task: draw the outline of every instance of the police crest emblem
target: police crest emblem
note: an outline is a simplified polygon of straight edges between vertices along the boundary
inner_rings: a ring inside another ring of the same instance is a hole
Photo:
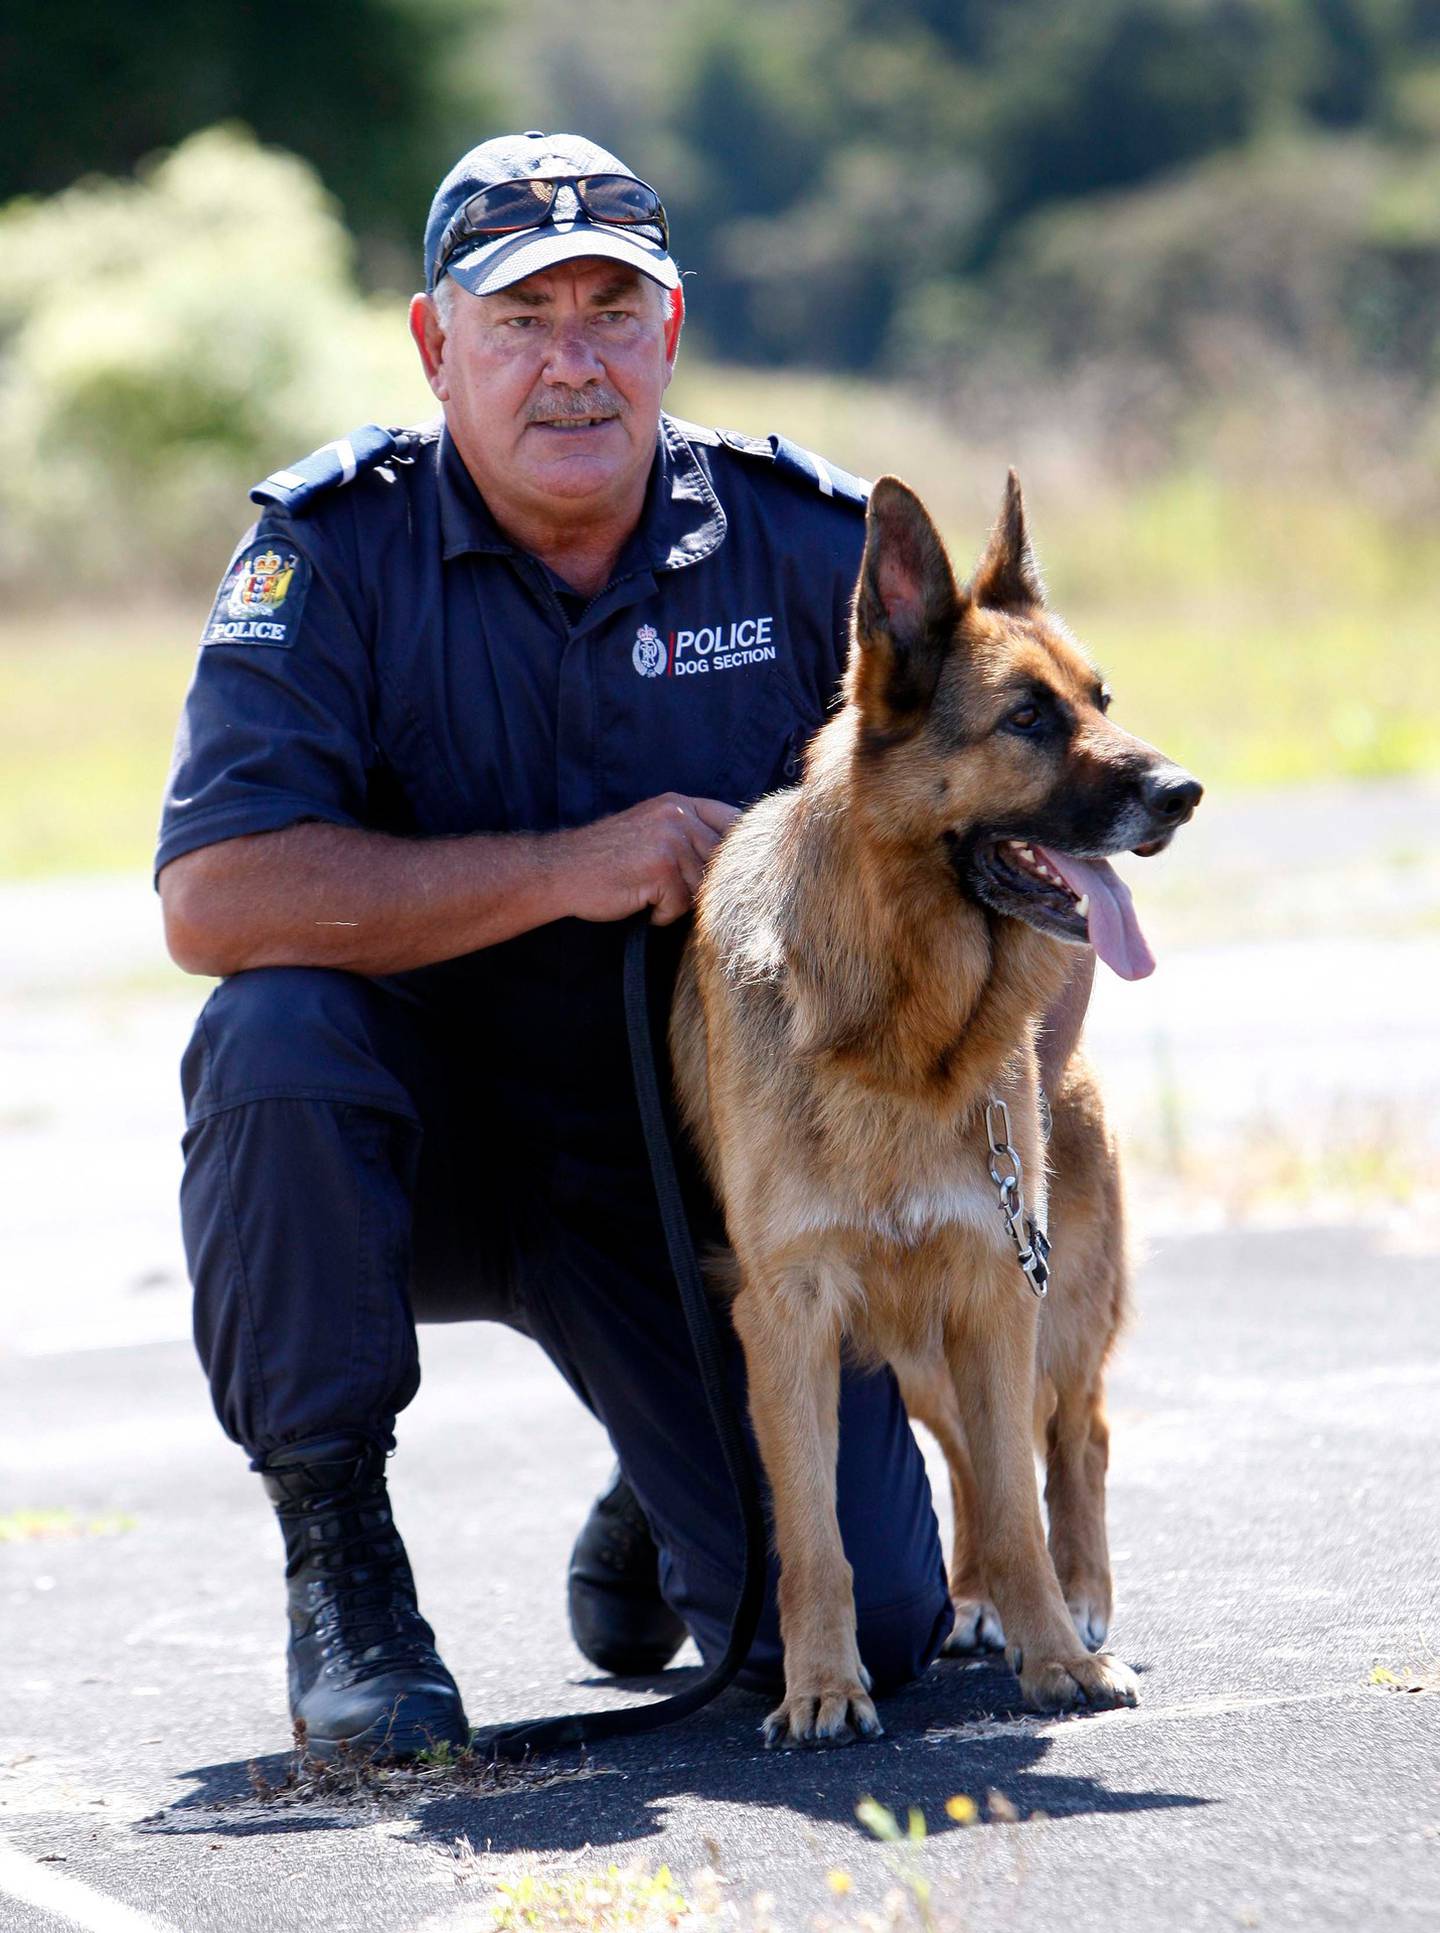
[[[221,585],[201,640],[203,644],[255,644],[284,647],[291,643],[309,579],[309,563],[298,551],[272,540],[256,540],[237,553]]]
[[[654,677],[662,674],[666,666],[666,650],[663,642],[653,626],[645,625],[638,629],[632,653],[632,661],[637,672],[643,677]]]
[[[278,610],[284,604],[295,571],[296,553],[283,555],[272,546],[267,547],[245,559],[229,601],[232,614],[238,617],[253,614],[267,615]]]

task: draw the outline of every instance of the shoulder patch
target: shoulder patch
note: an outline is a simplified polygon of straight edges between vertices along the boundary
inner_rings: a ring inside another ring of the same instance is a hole
[[[201,638],[201,645],[241,645],[286,648],[293,644],[310,579],[310,560],[282,540],[258,535],[240,549],[222,581]]]
[[[303,510],[317,497],[353,481],[356,476],[377,468],[391,458],[405,456],[412,439],[407,431],[389,431],[376,424],[367,424],[324,446],[290,467],[278,470],[249,490],[249,496],[258,503],[277,506],[293,512]]]
[[[771,462],[777,471],[807,484],[822,494],[863,509],[868,502],[872,485],[779,434],[763,437],[722,429],[718,433],[721,443],[740,454]]]

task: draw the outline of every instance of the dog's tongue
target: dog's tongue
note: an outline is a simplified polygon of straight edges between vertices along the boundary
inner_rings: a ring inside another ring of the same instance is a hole
[[[1139,925],[1128,888],[1105,859],[1086,860],[1037,845],[1036,849],[1077,896],[1088,896],[1088,937],[1097,954],[1118,976],[1136,981],[1152,973],[1156,963]]]

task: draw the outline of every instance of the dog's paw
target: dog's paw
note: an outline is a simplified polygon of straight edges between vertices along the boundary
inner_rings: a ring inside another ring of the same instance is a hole
[[[998,1614],[988,1601],[975,1597],[958,1597],[952,1600],[956,1619],[951,1633],[943,1647],[945,1655],[961,1655],[1003,1650],[1005,1642],[1003,1630]]]
[[[1111,1654],[1100,1653],[1055,1661],[1035,1661],[1007,1654],[1018,1676],[1027,1703],[1036,1711],[1051,1712],[1078,1708],[1105,1709],[1138,1704],[1138,1682],[1131,1669]]]
[[[1092,1652],[1100,1651],[1108,1634],[1110,1619],[1109,1599],[1098,1592],[1082,1591],[1067,1593],[1067,1607],[1081,1642]]]
[[[871,1739],[883,1736],[883,1729],[867,1691],[857,1682],[836,1689],[789,1692],[763,1723],[762,1734],[766,1747],[793,1748],[803,1746],[852,1743],[857,1738]]]

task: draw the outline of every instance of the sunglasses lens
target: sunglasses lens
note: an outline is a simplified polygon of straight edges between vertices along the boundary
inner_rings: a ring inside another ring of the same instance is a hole
[[[503,182],[480,191],[466,204],[463,212],[466,228],[472,231],[519,229],[539,223],[544,217],[554,197],[554,185],[551,181],[534,179]]]
[[[663,220],[663,211],[659,197],[653,189],[632,177],[616,175],[598,175],[584,178],[579,184],[583,206],[593,219],[627,225],[652,224],[659,225]]]

